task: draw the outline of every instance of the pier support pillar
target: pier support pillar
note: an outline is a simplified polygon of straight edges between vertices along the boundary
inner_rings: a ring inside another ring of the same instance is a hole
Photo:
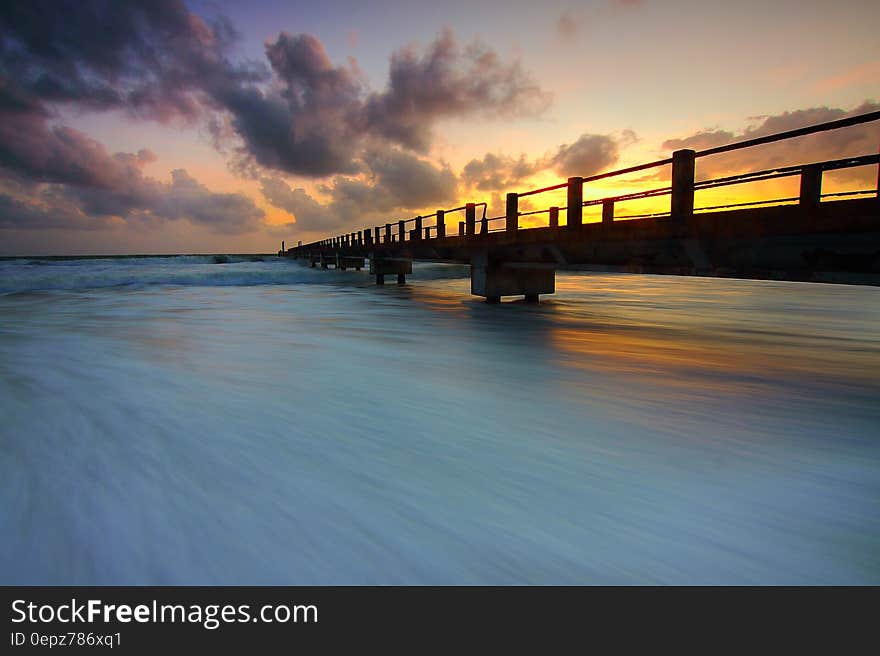
[[[371,257],[370,262],[370,274],[375,275],[377,285],[384,284],[384,275],[397,275],[397,281],[399,285],[405,284],[405,276],[412,273],[412,260],[405,258],[381,258]]]
[[[363,256],[345,255],[341,253],[337,253],[336,258],[336,268],[344,271],[349,268],[354,268],[359,272],[364,265],[364,260]]]
[[[502,296],[524,296],[527,302],[537,302],[540,294],[555,294],[555,269],[552,264],[507,262],[497,261],[482,252],[471,259],[471,294],[485,297],[488,303],[498,303]]]

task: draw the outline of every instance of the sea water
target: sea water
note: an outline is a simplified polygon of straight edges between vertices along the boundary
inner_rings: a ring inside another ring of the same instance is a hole
[[[182,257],[0,260],[0,584],[838,584],[880,583],[880,289],[860,286],[592,273],[557,273],[557,293],[536,306],[517,302],[489,305],[470,295],[466,267],[417,264],[406,286],[375,287],[368,273],[323,271],[278,258]]]

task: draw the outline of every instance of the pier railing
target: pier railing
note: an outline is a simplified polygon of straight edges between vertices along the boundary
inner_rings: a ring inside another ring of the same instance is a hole
[[[449,238],[464,240],[491,233],[504,232],[513,235],[519,231],[539,227],[577,229],[584,223],[583,208],[601,206],[601,223],[608,224],[621,220],[657,217],[668,217],[671,221],[683,223],[696,213],[749,207],[791,204],[815,206],[825,199],[877,195],[880,184],[880,154],[874,153],[845,158],[772,168],[698,181],[695,176],[697,160],[726,153],[880,120],[880,111],[868,113],[697,151],[686,149],[675,151],[671,157],[585,177],[575,176],[557,184],[521,192],[506,193],[505,214],[487,218],[487,203],[471,203],[426,215],[392,221],[382,225],[324,239],[306,246],[342,248]],[[795,196],[721,204],[695,206],[696,192],[796,176],[800,177],[799,195]],[[590,184],[641,172],[656,170],[671,165],[670,184],[636,192],[584,199],[584,191]],[[825,172],[878,165],[877,185],[873,188],[822,194],[823,176]],[[666,197],[671,198],[665,211],[623,215],[615,213],[622,202]],[[520,199],[537,197],[559,191],[566,189],[564,208],[559,204],[520,212]],[[547,214],[547,223],[543,225],[520,226],[520,218]],[[449,230],[452,214],[461,218],[455,230]],[[560,226],[560,213],[565,210],[565,222]],[[482,215],[477,219],[478,208]]]

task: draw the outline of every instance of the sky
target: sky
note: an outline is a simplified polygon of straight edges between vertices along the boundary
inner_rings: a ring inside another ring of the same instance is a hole
[[[490,214],[500,213],[504,195],[667,156],[676,148],[701,148],[880,109],[880,4],[874,0],[837,1],[545,0],[541,2],[380,0],[376,1],[146,0],[15,0],[0,4],[0,255],[275,252],[283,238],[288,246],[471,202],[488,202]],[[876,123],[698,161],[699,177],[878,152],[880,126]],[[717,190],[696,204],[791,196],[795,179]],[[586,198],[663,185],[670,172],[662,170],[587,187]],[[864,168],[826,175],[825,191],[874,188],[878,172]],[[522,202],[522,211],[557,204],[561,198],[545,195]],[[662,210],[654,198],[626,211]]]

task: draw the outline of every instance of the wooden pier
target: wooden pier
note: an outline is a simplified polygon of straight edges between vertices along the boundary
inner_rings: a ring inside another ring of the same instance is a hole
[[[880,112],[875,112],[701,151],[678,150],[669,158],[588,177],[573,177],[557,185],[506,195],[505,215],[486,218],[486,203],[471,203],[432,214],[384,224],[279,251],[279,255],[299,259],[313,266],[361,269],[367,261],[378,285],[384,284],[386,275],[396,275],[398,284],[404,284],[414,261],[462,263],[471,265],[471,292],[497,303],[504,296],[522,296],[531,301],[555,291],[555,270],[577,269],[880,285],[880,156],[876,153],[698,180],[694,175],[701,158],[880,120]],[[800,177],[799,196],[712,206],[695,206],[695,198],[701,191],[794,176]],[[672,165],[669,185],[624,195],[584,200],[584,191],[593,182]],[[871,166],[879,168],[875,188],[833,193],[821,192],[824,172]],[[669,196],[669,209],[665,212],[622,217],[614,211],[624,201]],[[566,205],[520,212],[520,199],[566,190]],[[520,227],[521,216],[547,215],[547,226]],[[601,222],[583,223],[583,208],[601,206]],[[453,233],[449,217],[464,214]]]

